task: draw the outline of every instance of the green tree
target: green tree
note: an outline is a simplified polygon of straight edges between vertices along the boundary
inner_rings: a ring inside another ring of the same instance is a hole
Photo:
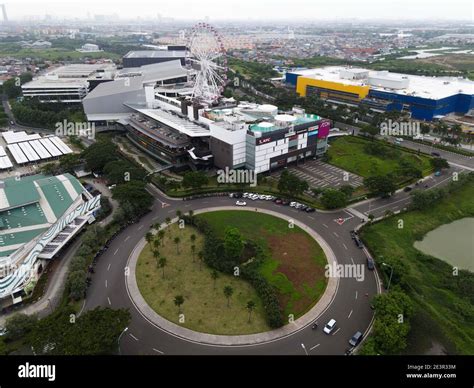
[[[209,179],[208,178],[205,174],[199,171],[195,171],[197,172],[188,172],[184,174],[182,182],[182,186],[186,188],[198,189],[208,184]]]
[[[446,159],[440,158],[432,158],[431,160],[430,158],[430,163],[434,170],[439,171],[445,168],[449,168],[450,167],[448,162]]]
[[[382,198],[386,198],[392,195],[396,190],[396,184],[394,183],[394,179],[390,174],[388,175],[372,176],[364,179],[364,186],[373,194]]]
[[[308,190],[309,186],[305,180],[300,179],[295,175],[291,173],[286,169],[284,169],[279,179],[278,186],[278,190],[283,194],[291,196],[297,196],[302,194],[306,190]]]
[[[130,181],[125,183],[117,185],[113,191],[112,197],[119,202],[120,205],[128,204],[132,212],[131,217],[135,217],[143,214],[146,210],[150,208],[153,202],[153,198],[150,193],[146,189],[146,184],[141,181]]]
[[[94,172],[102,172],[106,164],[112,161],[117,160],[117,154],[116,145],[110,141],[100,140],[93,144],[87,148],[82,152],[82,156],[85,160],[87,169]]]
[[[213,281],[213,287],[215,291],[216,288],[216,282],[219,276],[219,274],[217,270],[213,269],[211,272],[211,277]]]
[[[74,300],[77,301],[83,298],[87,287],[86,280],[86,275],[85,271],[81,270],[77,270],[70,273],[68,277],[67,285],[69,292],[69,297]]]
[[[230,307],[230,299],[233,294],[234,291],[232,287],[228,285],[226,286],[225,286],[223,291],[225,296],[227,299],[227,307]]]
[[[193,263],[195,260],[195,253],[196,247],[193,243],[190,248],[191,248],[192,258]]]
[[[167,259],[164,257],[160,257],[158,262],[159,266],[162,270],[162,277],[164,280],[165,272],[165,267],[167,264]]]
[[[163,229],[159,229],[161,230],[158,230],[157,234],[161,242],[162,248],[164,245],[164,241],[165,231]]]
[[[7,332],[7,336],[8,340],[14,341],[20,339],[26,335],[33,330],[38,321],[37,315],[29,315],[22,313],[17,313],[7,318],[5,324],[5,328]]]
[[[251,301],[248,301],[247,304],[247,309],[249,313],[248,322],[249,324],[251,321],[251,316],[253,309],[254,311],[255,306],[255,302]]]
[[[242,253],[244,246],[243,238],[240,232],[237,228],[230,228],[230,227],[226,229],[224,239],[224,252],[228,260],[238,260]]]
[[[177,252],[177,254],[180,254],[179,245],[181,241],[180,237],[178,236],[176,236],[173,241],[176,246]]]
[[[184,297],[181,295],[176,295],[174,299],[174,303],[178,308],[178,313],[181,314],[181,307],[184,302]]]
[[[145,235],[145,240],[146,240],[149,245],[153,239],[153,234],[151,232],[147,232]]]
[[[347,195],[343,192],[339,190],[331,189],[325,189],[321,197],[321,203],[328,209],[333,209],[345,207],[347,203]]]

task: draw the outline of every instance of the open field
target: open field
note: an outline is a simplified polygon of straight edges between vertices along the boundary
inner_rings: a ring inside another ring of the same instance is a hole
[[[222,236],[229,224],[239,229],[244,238],[250,239],[258,243],[265,251],[267,258],[260,268],[261,273],[278,291],[281,308],[284,313],[285,321],[290,313],[297,318],[309,310],[321,296],[326,288],[327,280],[324,275],[324,267],[327,263],[324,253],[315,240],[298,227],[289,228],[288,221],[265,214],[258,214],[248,211],[220,211],[206,213],[198,216],[208,221],[218,234]]]
[[[474,184],[472,180],[446,198],[440,200],[437,205],[426,210],[409,212],[363,228],[361,235],[380,267],[382,261],[394,264],[394,279],[401,277],[401,283],[409,296],[415,301],[418,310],[412,323],[413,331],[409,338],[410,343],[407,352],[418,353],[428,350],[432,342],[441,344],[450,353],[474,354],[474,302],[472,288],[474,281],[474,274],[461,270],[458,275],[453,275],[453,267],[445,262],[420,252],[412,246],[416,240],[421,240],[425,234],[441,225],[463,218],[474,216]],[[415,341],[416,333],[423,333],[424,341]],[[404,220],[404,226],[401,230],[397,226],[400,218]]]
[[[160,254],[168,259],[164,271],[165,275],[163,279],[162,269],[157,267],[157,262],[152,253],[151,247],[148,243],[141,254],[137,264],[136,273],[137,282],[142,295],[147,302],[158,314],[175,323],[192,330],[214,334],[231,335],[256,333],[270,330],[266,322],[264,310],[260,300],[252,286],[245,281],[238,278],[220,273],[215,285],[211,275],[211,270],[204,262],[200,266],[197,254],[202,248],[203,242],[203,237],[197,230],[191,227],[179,229],[176,223],[166,229],[163,247],[159,247]],[[185,319],[185,323],[179,323],[179,313],[178,308],[174,303],[174,297],[181,294],[184,298],[182,309]],[[229,284],[235,291],[230,299],[230,307],[227,307],[227,301],[222,290]],[[192,233],[196,235],[196,254],[193,262],[190,237]],[[253,301],[256,305],[249,324],[247,305],[247,301]],[[176,245],[173,240],[177,235],[181,240],[178,254]]]
[[[423,155],[418,155],[389,147],[385,146],[387,149],[395,151],[395,157],[381,157],[373,155],[367,153],[364,148],[371,141],[360,137],[346,136],[339,138],[332,143],[328,151],[329,158],[329,163],[363,177],[367,177],[375,175],[385,175],[391,173],[395,173],[400,166],[400,162],[404,160],[423,171],[423,175],[427,174],[431,171],[430,158]]]

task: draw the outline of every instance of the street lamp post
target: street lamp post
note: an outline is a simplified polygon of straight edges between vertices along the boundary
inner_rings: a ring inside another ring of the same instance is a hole
[[[309,355],[304,344],[305,343],[301,343],[301,345],[304,351],[307,356]]]
[[[393,272],[393,267],[391,265],[387,264],[384,262],[383,261],[382,265],[385,266],[389,267],[391,270],[390,276],[389,278],[389,282],[387,288],[387,293],[389,290],[392,278]]]
[[[120,344],[120,340],[122,336],[128,329],[128,327],[125,327],[125,328],[121,333],[118,338],[118,342],[117,340],[118,345],[118,349],[119,355],[121,355]]]

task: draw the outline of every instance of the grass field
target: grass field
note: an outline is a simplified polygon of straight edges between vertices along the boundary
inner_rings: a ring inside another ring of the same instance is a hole
[[[408,161],[423,171],[425,176],[431,169],[429,157],[423,156],[399,150],[397,157],[391,158],[384,158],[372,155],[365,152],[364,147],[370,141],[359,137],[346,136],[339,138],[331,143],[328,153],[330,159],[329,163],[348,171],[364,177],[375,175],[384,175],[395,172],[399,166],[401,160],[403,159]]]
[[[258,214],[248,211],[219,211],[198,215],[210,223],[218,234],[222,236],[229,224],[239,229],[244,238],[254,240],[266,251],[268,259],[260,267],[261,274],[278,290],[280,303],[285,321],[291,313],[297,318],[309,310],[321,296],[326,288],[327,280],[324,274],[324,267],[327,263],[325,255],[321,248],[314,239],[298,227],[288,228],[288,222],[282,219],[265,214]]]
[[[417,304],[418,310],[414,320],[408,352],[421,352],[431,345],[431,340],[442,344],[445,349],[463,354],[474,354],[474,309],[471,296],[462,298],[459,279],[454,277],[452,266],[436,258],[425,255],[413,247],[415,240],[421,240],[425,234],[441,225],[466,217],[474,217],[474,185],[472,181],[430,209],[422,211],[411,211],[364,228],[361,236],[380,265],[380,261],[396,260],[410,290],[409,294]],[[466,274],[466,283],[462,284],[463,289],[473,283],[472,274]],[[404,229],[398,229],[397,225],[400,218],[404,221]],[[416,340],[416,333],[423,336],[425,341]]]
[[[136,271],[137,282],[142,295],[151,308],[165,318],[184,327],[197,331],[214,334],[231,335],[256,333],[271,330],[266,322],[263,308],[260,300],[252,286],[245,281],[238,278],[220,273],[215,285],[211,275],[211,270],[203,262],[200,269],[197,254],[193,263],[190,235],[194,233],[197,237],[195,243],[196,253],[201,250],[203,243],[203,238],[192,226],[180,230],[175,223],[169,229],[164,239],[164,246],[159,248],[160,254],[167,258],[167,264],[164,269],[165,275],[163,279],[162,274],[162,269],[157,267],[156,260],[153,256],[149,244],[143,250],[138,261]],[[179,323],[178,309],[174,304],[175,295],[183,295],[185,301],[181,308],[185,318],[185,323]],[[235,291],[230,299],[230,307],[227,307],[227,301],[222,290],[229,284]],[[256,305],[249,324],[247,304],[251,299]],[[179,253],[173,241],[176,236],[180,236]]]

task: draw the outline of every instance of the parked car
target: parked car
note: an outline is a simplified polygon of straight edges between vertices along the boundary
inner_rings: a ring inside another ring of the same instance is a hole
[[[0,327],[0,336],[3,336],[7,334],[7,332],[6,328]]]
[[[431,152],[431,155],[437,157],[441,157],[441,155],[437,152]]]
[[[262,200],[266,200],[266,195],[264,195],[260,194],[259,196],[258,194],[258,199]]]
[[[245,206],[248,204],[244,201],[239,201],[239,200],[234,203],[238,206]]]
[[[403,142],[403,138],[399,138],[401,137],[394,139],[398,142]]]
[[[437,177],[441,175],[441,171],[436,171],[434,175]]]
[[[283,200],[279,198],[276,198],[274,201],[275,204],[282,204]]]
[[[243,194],[239,192],[235,193],[234,194],[234,198],[242,198]]]
[[[370,270],[374,270],[375,266],[374,260],[372,258],[368,257],[367,258],[367,268]]]
[[[412,187],[408,186],[407,186],[402,190],[405,192],[410,192],[412,189]]]
[[[336,320],[332,319],[325,325],[325,326],[323,330],[325,333],[329,335],[335,328],[336,326]]]
[[[291,206],[289,207],[296,207],[297,203],[298,202],[293,201],[292,202],[291,201],[289,205]]]
[[[357,237],[357,235],[355,231],[353,230],[351,230],[350,233],[352,239],[356,239]]]
[[[308,207],[304,210],[308,213],[316,212],[315,211],[315,209],[311,207]]]
[[[303,204],[301,204],[298,208],[299,210],[304,211],[308,208],[308,206]]]
[[[248,198],[249,194],[250,193],[244,192],[242,196],[244,198]]]
[[[349,344],[354,347],[355,347],[359,344],[363,337],[363,334],[359,331],[357,331],[351,338],[349,341]]]
[[[354,240],[358,248],[362,249],[363,248],[363,244],[361,240],[356,236],[356,238]]]
[[[290,205],[290,201],[285,199],[283,200],[282,200],[281,204],[285,206],[286,206]]]

